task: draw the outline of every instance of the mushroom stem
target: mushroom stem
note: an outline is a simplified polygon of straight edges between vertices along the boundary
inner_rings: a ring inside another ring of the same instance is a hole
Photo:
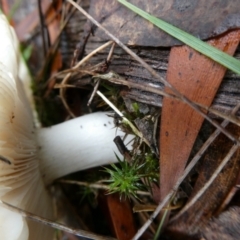
[[[109,117],[106,112],[97,112],[73,119],[63,123],[47,128],[39,129],[37,133],[37,137],[39,145],[39,151],[40,167],[45,184],[49,184],[54,180],[70,173],[89,168],[117,162],[115,154],[120,155],[119,151],[113,141],[116,136],[124,137],[125,134],[119,128],[115,128],[113,118]],[[129,143],[133,138],[133,135],[128,135],[125,140],[125,144]]]

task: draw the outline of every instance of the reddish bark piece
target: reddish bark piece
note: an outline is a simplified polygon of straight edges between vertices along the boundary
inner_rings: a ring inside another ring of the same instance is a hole
[[[102,205],[105,205],[105,211],[107,211],[107,213],[113,233],[118,240],[128,240],[132,238],[136,233],[137,232],[134,221],[133,217],[133,213],[130,205],[128,199],[124,200],[124,199],[120,200],[120,198],[119,194],[109,194],[111,195],[106,195],[101,199]]]
[[[177,179],[181,176],[186,164],[195,140],[204,119],[195,111],[187,105],[179,101],[164,97],[163,102],[160,132],[160,198],[163,199],[176,183]],[[167,75],[167,80],[181,93],[191,100],[205,105],[210,106],[227,69],[187,46],[182,46],[180,47],[173,47],[170,54]],[[234,53],[238,45],[240,36],[240,30],[235,30],[215,39],[209,41],[208,43],[218,48],[231,55]],[[171,92],[168,88],[166,92]]]

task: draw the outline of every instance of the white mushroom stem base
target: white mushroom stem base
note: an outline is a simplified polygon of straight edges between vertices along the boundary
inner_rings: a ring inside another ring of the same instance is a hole
[[[37,135],[39,146],[39,153],[40,167],[45,184],[49,184],[54,180],[70,173],[85,169],[117,162],[116,154],[121,157],[121,156],[113,140],[117,135],[124,138],[125,134],[118,127],[116,129],[112,118],[106,115],[110,113],[99,112],[91,114],[76,118],[49,128],[38,129]],[[129,143],[134,137],[129,134],[125,140],[125,144]]]

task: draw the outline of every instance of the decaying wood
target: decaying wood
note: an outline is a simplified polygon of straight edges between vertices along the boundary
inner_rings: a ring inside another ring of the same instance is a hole
[[[113,59],[110,64],[109,69],[121,75],[126,79],[135,83],[141,84],[142,83],[148,83],[151,87],[151,83],[159,85],[162,91],[164,86],[151,76],[140,64],[135,61],[126,53],[120,48],[116,47],[113,55]],[[231,109],[240,101],[240,90],[239,86],[240,76],[239,76],[229,71],[228,70],[213,102],[212,107],[218,110],[222,111],[226,113],[230,113]],[[171,49],[165,48],[151,48],[137,47],[132,49],[135,52],[141,57],[157,71],[162,77],[166,78],[166,72],[168,65],[168,57]],[[123,97],[132,99],[139,102],[146,103],[158,107],[162,107],[162,96],[145,91],[141,91],[137,89],[129,89],[122,87],[121,93]],[[96,38],[92,37],[88,43],[86,49],[86,53],[90,52],[100,44]],[[104,52],[103,52],[92,59],[91,63],[96,64],[102,62],[106,59],[108,49]],[[240,49],[239,47],[234,57],[240,58]]]

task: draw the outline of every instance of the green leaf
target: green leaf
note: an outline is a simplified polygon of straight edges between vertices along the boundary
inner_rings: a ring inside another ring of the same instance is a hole
[[[144,18],[148,20],[156,26],[167,33],[172,36],[189,46],[208,57],[229,69],[238,74],[240,74],[240,61],[223,52],[212,46],[195,37],[188,33],[187,33],[180,29],[164,21],[153,16],[124,0],[118,0],[118,2],[119,2],[127,7]]]

